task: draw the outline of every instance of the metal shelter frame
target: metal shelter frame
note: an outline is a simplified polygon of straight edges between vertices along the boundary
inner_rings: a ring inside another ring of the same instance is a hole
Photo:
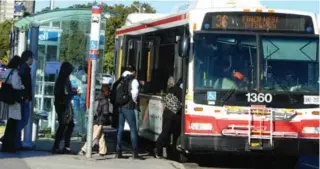
[[[14,42],[12,46],[14,49],[11,50],[11,56],[17,54],[21,57],[22,52],[27,49],[27,35],[30,30],[30,43],[29,50],[33,51],[33,56],[34,62],[31,69],[32,87],[32,94],[33,98],[31,104],[31,109],[30,116],[28,120],[28,123],[24,129],[23,146],[26,147],[33,147],[35,141],[37,137],[36,126],[33,122],[32,115],[36,114],[34,111],[35,99],[36,71],[38,66],[37,63],[38,58],[39,28],[41,24],[43,24],[58,21],[78,21],[91,23],[92,12],[91,8],[67,8],[65,9],[59,9],[37,13],[33,15],[25,17],[19,20],[15,24],[15,29],[11,32],[14,32]],[[100,22],[105,23],[108,17],[116,15],[116,13],[105,11],[103,11],[102,15],[105,19]]]

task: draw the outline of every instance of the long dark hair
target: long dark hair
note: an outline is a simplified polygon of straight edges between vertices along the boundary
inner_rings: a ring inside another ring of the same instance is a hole
[[[27,50],[23,52],[21,56],[21,64],[25,63],[29,58],[32,58],[33,53],[29,50]]]
[[[20,64],[21,60],[21,58],[19,56],[15,55],[9,62],[7,66],[7,68],[12,69],[17,69]]]
[[[55,86],[55,95],[58,94],[57,92],[64,89],[64,87],[66,84],[68,79],[72,72],[74,68],[73,68],[72,64],[71,64],[68,62],[63,62],[60,69],[57,80],[56,79]]]

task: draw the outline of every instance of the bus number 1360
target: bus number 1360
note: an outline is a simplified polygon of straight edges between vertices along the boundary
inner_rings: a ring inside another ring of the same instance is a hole
[[[247,102],[258,103],[256,102],[261,103],[271,103],[273,98],[272,99],[272,95],[269,93],[248,93],[246,94],[247,100]]]

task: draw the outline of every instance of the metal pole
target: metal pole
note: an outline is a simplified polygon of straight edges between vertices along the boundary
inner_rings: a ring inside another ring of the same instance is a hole
[[[26,49],[26,42],[27,44],[26,38],[27,40],[26,35],[26,31],[24,31],[20,30],[19,33],[18,49],[18,55],[21,56],[24,50],[25,51]]]
[[[35,100],[36,102],[35,95],[36,75],[37,66],[38,54],[38,41],[39,29],[39,25],[34,23],[31,29],[30,48],[33,54],[34,58],[33,57],[34,60],[32,66],[31,72],[32,84],[32,100],[30,108],[30,114],[28,122],[24,129],[24,147],[33,147],[32,138],[34,138],[36,131],[33,132],[32,130],[33,126],[33,117],[32,119],[33,114],[35,114],[34,110]]]
[[[54,0],[50,0],[50,10],[53,10],[54,8]]]
[[[56,117],[54,116],[56,116],[56,112],[54,104],[54,98],[51,98],[52,111],[51,112],[51,134],[54,134],[55,130]]]
[[[43,68],[44,68],[42,72],[41,88],[41,92],[40,96],[41,94],[40,105],[40,110],[42,114],[43,111],[44,103],[45,87],[45,71],[46,61],[47,53],[47,49],[44,51],[46,51],[43,59]]]
[[[91,158],[92,149],[93,125],[93,106],[95,95],[95,86],[96,66],[97,62],[96,60],[99,54],[99,43],[100,27],[101,15],[102,7],[102,3],[92,6],[92,10],[91,29],[91,35],[89,56],[91,60],[91,75],[90,96],[90,104],[88,116],[87,135],[87,139],[86,156],[87,158]]]

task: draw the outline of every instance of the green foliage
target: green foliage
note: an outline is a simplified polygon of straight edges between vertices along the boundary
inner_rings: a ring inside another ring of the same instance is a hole
[[[111,70],[113,70],[114,66],[114,51],[115,33],[116,29],[117,29],[124,25],[127,17],[130,13],[135,13],[139,10],[135,7],[140,7],[146,9],[142,12],[147,13],[154,13],[157,11],[156,10],[146,3],[141,3],[137,1],[134,1],[131,6],[127,6],[121,5],[123,4],[113,6],[110,10],[119,14],[118,16],[109,18],[106,25],[106,41],[105,45],[106,53],[104,59],[104,71]]]
[[[60,57],[60,61],[67,61],[73,64],[74,65],[78,65],[82,63],[84,63],[84,58],[85,58],[88,51],[84,48],[86,44],[85,31],[83,27],[79,21],[72,21],[70,22],[66,22],[62,25],[69,29],[64,29],[64,30],[61,35]]]
[[[7,20],[1,23],[0,24],[0,60],[5,63],[7,62],[9,54],[8,52],[10,49],[10,32],[13,22],[12,20]]]
[[[141,3],[137,1],[134,1],[131,6],[126,6],[122,4],[117,4],[113,6],[110,6],[106,4],[103,5],[103,10],[106,11],[115,12],[119,15],[112,17],[111,17],[107,20],[106,24],[105,43],[105,49],[104,62],[103,66],[104,72],[109,72],[107,71],[113,70],[114,65],[113,60],[114,62],[114,51],[115,33],[116,29],[117,29],[124,25],[126,19],[129,13],[137,13],[138,11],[137,7],[141,7],[141,9],[144,9],[143,13],[154,13],[157,11],[147,3]],[[91,8],[93,4],[89,3],[88,4],[76,5],[68,8]]]
[[[40,137],[47,138],[54,138],[54,134],[51,133],[51,128],[47,127],[41,127],[40,130]]]

